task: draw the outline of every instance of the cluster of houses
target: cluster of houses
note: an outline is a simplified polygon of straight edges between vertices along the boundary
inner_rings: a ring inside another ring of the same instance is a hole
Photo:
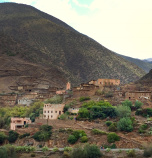
[[[32,102],[36,100],[43,101],[47,99],[52,97],[57,94],[59,95],[63,95],[66,94],[67,91],[71,89],[71,85],[69,81],[66,86],[66,89],[60,89],[56,87],[49,87],[49,90],[48,88],[46,92],[45,89],[44,89],[40,91],[35,91],[28,88],[30,87],[26,87],[26,91],[19,93],[11,93],[7,94],[3,93],[0,94],[0,106],[12,106],[12,107],[18,104],[19,105],[24,105],[29,106]],[[17,87],[21,90],[24,88],[22,87]]]
[[[92,80],[87,83],[83,83],[76,87],[72,87],[72,96],[73,98],[77,98],[83,96],[91,96],[95,94],[97,90],[103,91],[106,89],[111,90],[113,94],[112,98],[115,100],[118,100],[119,103],[127,99],[133,101],[139,100],[143,102],[143,101],[152,100],[152,92],[150,91],[138,91],[134,89],[128,89],[121,86],[120,85],[120,80],[116,79],[100,79],[96,80]],[[66,91],[71,90],[71,84],[68,82],[65,90],[63,89],[52,88],[52,89],[51,93],[44,93],[30,92],[23,94],[6,94],[0,95],[0,105],[2,101],[4,106],[5,105],[13,106],[16,104],[23,105],[27,105],[29,106],[34,100],[38,100],[43,101],[51,97],[56,94],[61,95],[66,95]],[[43,119],[58,119],[59,116],[63,114],[65,104],[45,104],[43,110]],[[23,127],[27,124],[30,124],[31,122],[29,118],[12,118],[11,121],[11,126],[10,126],[12,130]],[[70,108],[69,111],[71,113],[78,113],[79,109],[80,108]]]

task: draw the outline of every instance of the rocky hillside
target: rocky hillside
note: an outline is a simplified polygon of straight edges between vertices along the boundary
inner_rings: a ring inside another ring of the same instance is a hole
[[[129,61],[135,64],[139,67],[143,69],[144,71],[148,73],[152,68],[152,61],[151,63],[149,59],[149,61],[147,60],[142,60],[129,57],[121,55],[120,56]]]
[[[47,80],[50,85],[62,86],[69,80],[74,85],[94,79],[101,78],[115,78],[119,79],[124,83],[137,80],[145,74],[145,72],[134,64],[126,60],[112,52],[98,43],[92,39],[78,32],[63,22],[30,6],[21,4],[11,3],[0,3],[0,59],[2,64],[0,64],[0,85],[7,86],[11,86],[15,84],[18,84],[18,80],[21,78],[30,76],[36,78],[36,80]],[[5,89],[0,89],[0,91],[4,90]]]

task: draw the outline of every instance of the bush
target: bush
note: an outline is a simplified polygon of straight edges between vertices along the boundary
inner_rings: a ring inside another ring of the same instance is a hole
[[[117,130],[117,124],[116,123],[112,123],[109,127],[109,129],[108,130],[112,132],[116,132]]]
[[[90,97],[86,97],[82,96],[83,97],[80,97],[79,101],[82,102],[86,100],[90,100]]]
[[[121,105],[117,107],[116,110],[117,116],[121,118],[125,117],[129,117],[131,114],[131,110],[129,106],[121,106]]]
[[[16,158],[17,157],[15,149],[15,147],[11,145],[7,145],[0,147],[0,158]]]
[[[8,140],[10,143],[14,143],[17,139],[19,135],[18,133],[12,130],[10,131],[9,132]]]
[[[30,133],[26,133],[19,136],[20,140],[21,139],[25,137],[30,136]]]
[[[81,143],[86,143],[88,141],[88,137],[86,136],[81,137],[81,141],[80,139]]]
[[[104,149],[108,148],[112,149],[116,149],[117,148],[116,144],[111,144],[113,145],[103,145]]]
[[[36,156],[35,153],[31,153],[31,157],[35,157]]]
[[[0,132],[0,144],[4,143],[4,142],[7,138],[7,137],[4,132]]]
[[[73,144],[78,140],[74,135],[70,135],[68,138],[68,143]]]
[[[35,151],[35,147],[27,146],[18,146],[15,148],[16,152],[20,153],[24,152],[27,153]]]
[[[68,151],[66,152],[72,151],[72,147],[64,147],[64,151]]]
[[[66,151],[64,151],[63,156],[63,158],[70,158],[70,154]]]
[[[124,131],[129,132],[133,131],[133,127],[132,122],[130,118],[121,118],[119,122],[117,124],[117,129],[121,131]]]
[[[120,139],[120,138],[116,133],[112,132],[113,133],[109,133],[107,136],[107,141],[110,143],[114,143],[115,141],[119,141]]]
[[[126,100],[122,102],[123,107],[124,106],[127,106],[131,108],[133,105],[131,101],[130,100]]]
[[[136,101],[134,106],[135,106],[136,109],[138,109],[142,107],[143,103],[139,101]]]
[[[92,133],[96,135],[106,135],[107,133],[103,131],[96,129],[92,129]]]
[[[146,124],[144,124],[139,127],[143,130],[146,130],[148,127],[148,125]]]
[[[40,131],[36,132],[33,136],[33,138],[37,141],[45,141],[49,140],[52,133],[52,126],[47,125],[43,125],[40,127]]]
[[[63,114],[59,116],[59,119],[64,120],[66,120],[68,116],[66,115],[68,114]]]
[[[109,126],[113,123],[111,121],[107,121],[104,123],[108,126]]]
[[[127,153],[127,156],[130,157],[135,157],[136,156],[135,151],[136,150],[131,149],[133,150],[129,150]]]
[[[89,118],[90,115],[88,109],[86,108],[81,108],[78,113],[80,118]]]
[[[147,157],[151,157],[152,155],[152,145],[147,146],[144,150],[144,152],[143,156]]]
[[[60,95],[56,95],[51,98],[46,100],[45,103],[48,104],[48,103],[53,104],[61,104],[63,100],[63,97],[59,96]]]
[[[102,155],[102,153],[101,153],[99,148],[95,145],[91,145],[87,144],[83,147],[77,146],[77,147],[73,149],[71,156],[71,158],[100,158]]]
[[[73,131],[72,135],[74,135],[77,140],[81,137],[83,136],[87,136],[85,132],[86,131],[80,130],[76,130],[74,131]]]
[[[54,147],[53,150],[53,152],[56,152],[60,150],[56,147]]]

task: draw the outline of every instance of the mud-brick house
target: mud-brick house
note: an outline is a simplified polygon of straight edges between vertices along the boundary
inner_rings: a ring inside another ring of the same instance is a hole
[[[134,100],[151,100],[152,98],[152,92],[150,91],[129,91],[131,92],[126,92],[125,95],[125,99]]]
[[[118,79],[98,79],[95,83],[96,85],[101,86],[119,86],[120,84],[120,80]]]
[[[15,106],[17,102],[17,94],[11,93],[13,94],[1,94],[0,97],[0,106]]]
[[[100,87],[92,84],[86,84],[84,83],[82,84],[81,85],[77,87],[73,87],[72,92],[73,90],[73,97],[90,96],[91,96],[95,94],[95,93],[99,88]]]
[[[30,118],[24,118],[12,117],[11,120],[10,129],[12,130],[16,130],[18,128],[23,128],[25,125],[30,124],[31,124],[31,122]]]
[[[43,108],[43,119],[57,119],[62,113],[63,115],[63,111],[65,104],[45,104]]]

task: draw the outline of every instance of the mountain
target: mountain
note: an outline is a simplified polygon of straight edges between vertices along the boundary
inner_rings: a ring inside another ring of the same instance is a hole
[[[0,3],[0,61],[0,91],[9,91],[11,86],[29,85],[34,86],[39,83],[39,87],[43,87],[44,85],[51,86],[56,86],[63,87],[67,81],[71,81],[73,86],[92,79],[103,78],[113,78],[120,79],[122,83],[134,81],[142,77],[145,73],[144,71],[134,64],[126,60],[98,43],[94,40],[78,32],[68,25],[67,24],[52,16],[42,12],[30,6],[16,3]]]
[[[131,62],[135,64],[139,67],[143,69],[144,71],[148,73],[152,68],[152,63],[148,62],[148,60],[142,60],[129,57],[122,55],[120,55],[121,57],[129,61],[130,62]]]
[[[152,58],[148,58],[146,59],[142,60],[149,63],[152,63]]]
[[[140,87],[146,87],[147,90],[152,90],[152,69],[148,72],[150,73],[148,73],[142,77],[142,78],[135,82],[135,84],[140,84]]]

